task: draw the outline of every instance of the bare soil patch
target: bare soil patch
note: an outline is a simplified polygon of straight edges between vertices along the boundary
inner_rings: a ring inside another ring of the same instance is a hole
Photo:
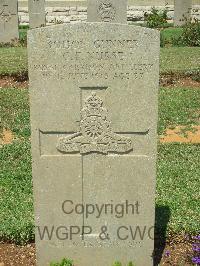
[[[2,262],[2,266],[34,266],[36,265],[35,246],[34,244],[30,244],[26,246],[19,246],[12,244],[7,244],[1,243],[0,246],[0,266]]]
[[[163,143],[187,143],[196,144],[200,143],[200,126],[193,126],[192,128],[188,129],[186,127],[182,126],[178,126],[173,129],[167,129],[164,135],[160,136],[160,142]]]
[[[28,88],[29,84],[28,86],[28,81],[23,79],[18,78],[13,76],[3,76],[5,77],[0,77],[0,89],[5,88]]]
[[[14,135],[13,135],[12,131],[11,131],[7,129],[3,129],[3,131],[0,137],[0,145],[11,144],[14,139]]]
[[[160,252],[161,257],[159,259],[159,254],[157,257],[156,255],[155,265],[158,265],[159,262],[159,266],[177,266],[181,265],[188,266],[194,265],[192,262],[192,258],[194,255],[193,249],[192,248],[192,244],[195,242],[190,238],[188,236],[188,240],[185,236],[179,236],[171,237],[168,241],[167,239],[163,252]],[[157,245],[157,250],[161,249],[162,245]]]
[[[163,87],[179,87],[196,88],[200,88],[200,82],[194,80],[190,77],[179,76],[173,75],[161,75],[160,80],[160,85]]]

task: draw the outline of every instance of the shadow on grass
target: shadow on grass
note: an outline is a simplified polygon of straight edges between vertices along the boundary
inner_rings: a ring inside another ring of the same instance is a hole
[[[168,206],[158,206],[157,204],[156,209],[156,213],[155,232],[155,236],[154,255],[154,266],[155,266],[159,265],[160,261],[161,261],[166,244],[167,225],[169,221],[170,217],[170,210]]]

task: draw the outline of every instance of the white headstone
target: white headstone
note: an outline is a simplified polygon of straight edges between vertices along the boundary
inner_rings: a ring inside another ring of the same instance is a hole
[[[193,0],[175,0],[175,4],[174,19],[174,25],[176,26],[180,26],[184,25],[187,21],[189,21],[191,17],[192,1]]]
[[[116,261],[121,261],[125,266],[130,260],[138,266],[153,266],[155,196],[157,124],[159,69],[159,34],[156,30],[119,24],[95,23],[83,23],[73,25],[60,25],[37,29],[29,32],[28,40],[31,114],[34,193],[36,230],[37,262],[38,266],[48,265],[51,261],[58,261],[65,257],[72,258],[77,266],[110,266]],[[44,230],[48,230],[51,235],[43,234]]]
[[[18,7],[17,0],[0,0],[0,43],[8,43],[13,41],[19,38],[18,23]]]
[[[40,26],[45,26],[46,22],[45,4],[45,0],[28,0],[29,10],[29,25],[31,29],[33,28],[42,27]]]

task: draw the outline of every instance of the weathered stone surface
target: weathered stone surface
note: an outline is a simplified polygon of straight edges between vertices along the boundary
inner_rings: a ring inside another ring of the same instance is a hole
[[[29,25],[31,29],[43,26],[45,26],[46,22],[45,5],[45,0],[28,0],[29,16]]]
[[[36,238],[38,266],[43,266],[52,261],[60,260],[64,257],[72,258],[77,266],[111,266],[114,261],[121,261],[125,266],[131,260],[138,266],[152,266],[152,255],[154,246],[153,235],[155,204],[156,149],[157,137],[157,102],[159,71],[159,33],[155,30],[119,24],[95,23],[82,23],[74,25],[58,25],[29,31],[28,46],[31,110],[32,143],[34,192],[35,206]],[[90,204],[89,210],[96,209],[94,214],[66,214],[77,204]],[[45,226],[53,232],[51,240],[46,235],[41,239],[38,229],[42,232]],[[110,238],[103,241],[102,229],[105,225]],[[144,235],[142,240],[136,232],[135,241],[131,238],[131,229],[134,236],[136,230],[140,230]],[[101,215],[97,216],[97,208],[104,208]],[[85,234],[82,234],[82,226],[89,226],[85,230]],[[70,228],[77,233],[70,237]],[[73,201],[73,207],[68,201]],[[124,215],[121,214],[124,205]]]
[[[190,19],[191,15],[192,4],[192,0],[175,0],[174,20],[174,25],[177,26],[181,26],[183,25]]]
[[[19,38],[18,25],[18,9],[17,0],[1,0],[0,3],[0,43],[7,43]]]
[[[127,0],[88,0],[88,21],[91,22],[101,22],[120,23],[127,23]]]

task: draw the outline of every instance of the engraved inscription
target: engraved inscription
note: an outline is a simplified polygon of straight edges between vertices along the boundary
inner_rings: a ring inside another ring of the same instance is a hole
[[[81,79],[88,80],[92,78],[98,78],[106,80],[110,79],[115,80],[135,80],[142,79],[152,71],[154,63],[154,60],[147,60],[145,54],[138,55],[139,51],[139,41],[137,38],[107,39],[95,39],[91,42],[87,42],[82,39],[79,40],[67,38],[65,35],[62,40],[54,39],[47,35],[46,49],[51,49],[51,63],[46,65],[38,64],[35,62],[30,66],[31,70],[36,72],[43,78],[51,78],[59,80],[72,80]],[[135,60],[136,55],[142,59]],[[60,65],[61,60],[64,59],[64,63]],[[144,52],[148,53],[148,46]]]
[[[153,64],[149,63],[143,64],[132,64],[128,65],[124,63],[120,63],[116,62],[111,64],[90,62],[84,65],[84,62],[78,63],[78,61],[73,63],[72,59],[70,64],[63,65],[61,69],[58,65],[42,65],[34,64],[30,67],[39,73],[44,78],[48,78],[52,77],[54,79],[61,80],[65,79],[70,80],[74,80],[77,78],[79,78],[87,80],[95,77],[97,78],[101,78],[106,80],[110,78],[114,80],[117,79],[124,80],[135,79],[139,79],[143,78],[145,74],[150,72],[152,70]]]
[[[3,7],[0,11],[0,20],[4,20],[2,21],[7,22],[11,20],[12,16],[12,15],[8,9],[8,5],[3,5]]]
[[[105,22],[110,22],[114,20],[115,19],[116,11],[116,10],[112,3],[108,1],[103,1],[105,2],[101,2],[98,8],[98,13],[101,18],[102,21]]]
[[[94,93],[86,99],[85,104],[81,112],[80,131],[67,137],[60,138],[57,145],[57,149],[61,152],[66,153],[79,153],[84,154],[93,152],[97,152],[105,154],[112,153],[125,153],[129,152],[133,149],[132,142],[130,138],[126,137],[113,133],[110,122],[108,118],[108,114],[107,109],[103,107],[103,100]]]

